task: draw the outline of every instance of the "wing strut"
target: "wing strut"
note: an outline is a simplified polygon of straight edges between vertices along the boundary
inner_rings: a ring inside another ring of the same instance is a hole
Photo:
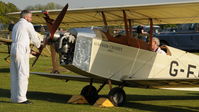
[[[106,20],[106,17],[103,11],[101,12],[104,24],[105,27],[108,33],[108,24]]]
[[[152,50],[152,44],[153,32],[153,19],[151,18],[149,19],[150,23],[150,44],[149,42],[150,46],[150,50]]]
[[[126,35],[128,39],[129,37],[129,31],[127,19],[126,12],[123,10],[124,23],[125,27]]]
[[[129,25],[129,36],[132,37],[132,23],[131,19],[128,19]]]
[[[106,28],[106,32],[103,32],[106,36],[109,41],[114,42],[125,45],[129,44],[127,42],[127,38],[125,37],[120,38],[116,38],[111,35],[110,34],[108,30],[108,24],[106,18],[106,17],[103,11],[100,13],[102,14],[102,18],[104,23],[104,25],[107,29]]]

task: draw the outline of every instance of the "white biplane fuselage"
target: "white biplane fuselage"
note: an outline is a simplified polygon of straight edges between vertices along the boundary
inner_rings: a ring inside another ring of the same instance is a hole
[[[133,85],[135,82],[144,85],[150,86],[155,88],[158,87],[165,87],[171,85],[168,87],[172,87],[181,86],[181,87],[188,86],[193,86],[193,84],[186,82],[180,84],[175,81],[180,81],[188,79],[194,80],[199,78],[199,62],[193,59],[199,58],[198,56],[178,49],[171,47],[165,45],[163,49],[167,52],[167,55],[161,54],[154,52],[133,47],[119,44],[102,40],[102,39],[97,37],[93,38],[79,35],[76,41],[74,55],[72,65],[66,65],[62,63],[63,66],[76,72],[88,77],[108,79],[118,82],[122,82],[126,81],[128,84]],[[147,81],[153,81],[158,80],[157,82],[161,80],[166,82],[162,84],[158,84],[152,83],[146,84]],[[83,73],[79,72],[81,71],[86,71]],[[139,83],[141,79],[143,82]]]

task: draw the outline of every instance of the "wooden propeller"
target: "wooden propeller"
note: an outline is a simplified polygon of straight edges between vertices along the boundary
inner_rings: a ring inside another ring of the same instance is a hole
[[[34,66],[35,65],[43,50],[47,44],[50,44],[50,48],[52,60],[53,71],[51,72],[58,72],[58,65],[56,61],[56,52],[54,47],[53,42],[54,35],[57,29],[61,23],[66,13],[68,8],[68,4],[66,4],[64,8],[62,10],[57,17],[55,21],[49,17],[48,13],[47,12],[43,12],[44,16],[45,14],[44,18],[47,24],[48,28],[49,32],[50,30],[50,35],[48,36],[50,36],[49,40],[45,40],[43,46],[39,48],[39,55],[37,55],[35,60],[33,62],[32,66]],[[50,43],[48,42],[51,41]]]

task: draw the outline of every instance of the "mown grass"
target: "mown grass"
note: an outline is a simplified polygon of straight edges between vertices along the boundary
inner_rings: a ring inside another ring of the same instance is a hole
[[[29,84],[28,97],[34,104],[28,105],[10,103],[10,83],[9,64],[3,60],[7,56],[6,51],[6,46],[0,44],[0,112],[199,112],[199,92],[181,91],[162,90],[156,89],[148,89],[130,88],[126,87],[124,88],[127,95],[127,103],[123,107],[103,108],[96,107],[89,105],[67,104],[67,100],[73,95],[78,95],[83,87],[89,83],[78,82],[76,81],[70,81],[66,83],[64,80],[60,80],[43,77],[35,75],[31,75],[29,80]],[[31,68],[31,71],[46,72],[50,72],[51,70],[50,61],[50,57],[40,57],[39,61],[34,68]],[[105,87],[100,93],[102,96],[106,95],[109,91],[106,85]],[[62,68],[61,67],[62,73],[69,74],[74,74]],[[94,85],[98,88],[99,84]]]

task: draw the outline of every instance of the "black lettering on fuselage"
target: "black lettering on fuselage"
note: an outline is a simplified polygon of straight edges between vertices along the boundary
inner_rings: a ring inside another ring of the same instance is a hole
[[[194,65],[188,65],[187,76],[188,79],[190,75],[190,74],[194,74],[193,70],[192,72],[191,69],[192,68],[196,69],[196,66]]]
[[[178,66],[179,65],[177,61],[172,61],[170,65],[170,69],[169,73],[170,75],[175,77],[176,75],[177,77],[178,71],[178,70],[173,68],[174,66]]]

